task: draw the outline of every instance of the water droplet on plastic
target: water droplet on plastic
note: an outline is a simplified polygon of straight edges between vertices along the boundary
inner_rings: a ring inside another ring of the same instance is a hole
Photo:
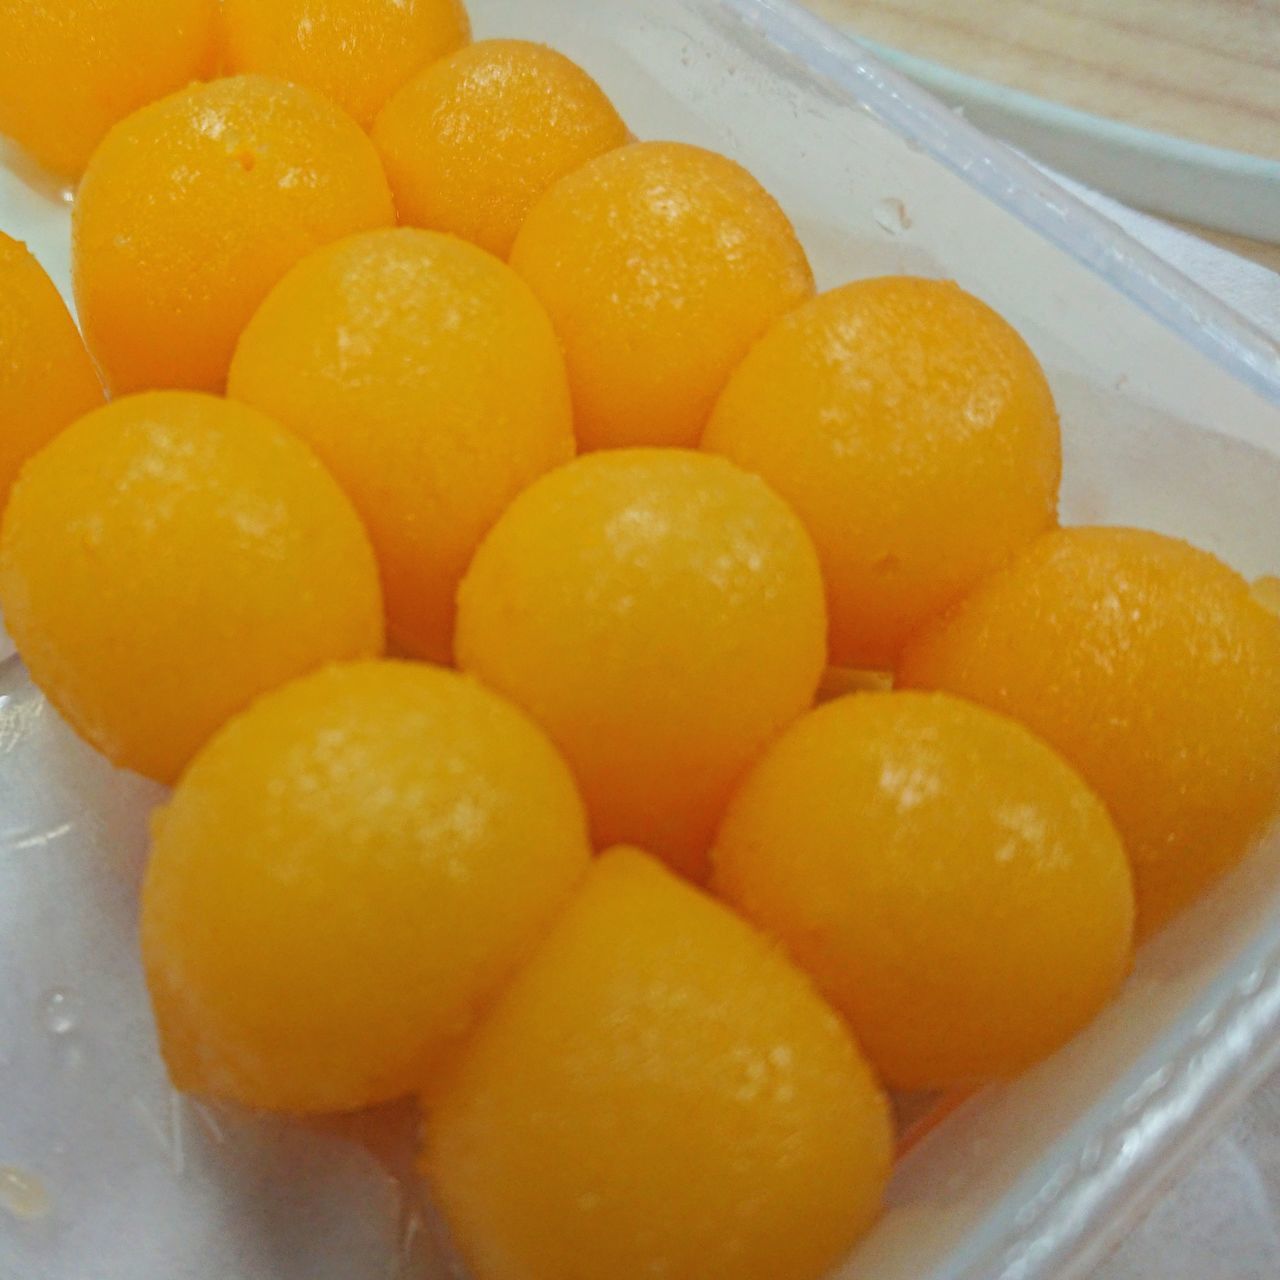
[[[73,204],[75,199],[75,188],[72,186],[66,186],[59,191],[59,197],[64,204],[69,205]]]
[[[410,1263],[419,1257],[420,1250],[420,1239],[423,1229],[421,1217],[416,1210],[410,1210],[403,1224],[400,1243],[400,1261]]]
[[[872,210],[873,219],[881,229],[891,235],[897,235],[910,228],[913,223],[902,200],[890,196],[878,202]]]
[[[51,1034],[57,1036],[66,1036],[78,1028],[80,1010],[78,997],[67,988],[56,988],[45,997],[43,1009],[43,1019],[46,1030]]]
[[[175,1176],[182,1177],[185,1171],[184,1101],[175,1090],[170,1090],[167,1102],[163,1109],[163,1115],[159,1118],[140,1095],[132,1098],[132,1104],[139,1119],[158,1147],[167,1158]]]
[[[226,1133],[218,1118],[216,1111],[208,1104],[204,1104],[192,1101],[190,1105],[197,1118],[213,1141],[219,1145],[224,1145],[226,1141]]]
[[[51,1208],[50,1196],[43,1182],[36,1176],[14,1166],[0,1166],[0,1206],[17,1219],[33,1220],[46,1216]]]

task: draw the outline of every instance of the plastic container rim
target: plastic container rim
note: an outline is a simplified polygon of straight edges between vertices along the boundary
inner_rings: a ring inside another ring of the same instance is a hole
[[[1064,189],[1014,149],[992,139],[876,57],[858,41],[802,7],[796,0],[715,0],[739,24],[779,52],[803,64],[809,73],[867,107],[901,137],[921,148],[1039,234],[1113,286],[1136,305],[1272,403],[1280,406],[1280,347],[1266,333]]]

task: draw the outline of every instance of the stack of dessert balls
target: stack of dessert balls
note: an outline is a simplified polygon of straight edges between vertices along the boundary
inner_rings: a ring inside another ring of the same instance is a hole
[[[422,1101],[422,1165],[475,1280],[819,1280],[874,1220],[894,1153],[889,1091],[956,1091],[1015,1074],[1063,1045],[1114,996],[1139,941],[1183,908],[1260,838],[1280,799],[1280,618],[1215,556],[1153,531],[1059,527],[1060,428],[1045,372],[1009,322],[953,282],[909,277],[860,278],[820,293],[787,213],[734,159],[683,141],[638,140],[589,72],[556,50],[517,39],[474,40],[459,0],[68,0],[0,9],[0,127],[56,180],[75,182],[71,253],[79,326],[23,245],[0,238],[0,605],[30,676],[75,730],[115,764],[174,786],[157,814],[141,907],[142,950],[164,1058],[179,1090],[297,1114],[348,1111],[413,1094]]]

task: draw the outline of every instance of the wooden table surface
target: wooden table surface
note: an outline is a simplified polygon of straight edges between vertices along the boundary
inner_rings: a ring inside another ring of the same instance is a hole
[[[817,12],[868,37],[965,72],[1098,114],[1161,132],[1280,160],[1280,0],[806,0]],[[1280,247],[1192,229],[1280,271]]]

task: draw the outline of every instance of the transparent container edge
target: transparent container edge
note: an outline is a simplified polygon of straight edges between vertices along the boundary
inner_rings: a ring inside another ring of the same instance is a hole
[[[813,74],[859,101],[902,137],[920,147],[1004,209],[1113,286],[1128,299],[1272,403],[1280,405],[1280,346],[1259,328],[1071,194],[1015,150],[989,137],[877,58],[853,38],[791,0],[715,0],[719,6],[774,49],[802,63]]]

